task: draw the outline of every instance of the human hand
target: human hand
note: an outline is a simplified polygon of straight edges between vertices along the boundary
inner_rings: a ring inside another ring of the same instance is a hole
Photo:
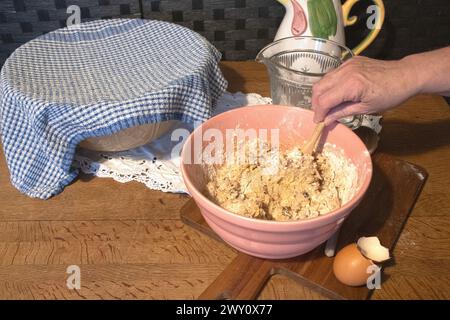
[[[336,69],[327,74],[313,86],[312,106],[315,113],[314,122],[325,121],[326,125],[341,118],[353,115],[377,113],[398,105],[418,92],[418,82],[414,70],[414,66],[406,59],[394,61],[383,61],[358,56],[352,58]]]

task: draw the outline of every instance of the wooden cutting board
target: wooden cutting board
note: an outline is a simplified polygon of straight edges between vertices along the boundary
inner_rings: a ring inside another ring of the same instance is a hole
[[[382,244],[392,251],[404,225],[426,181],[427,173],[424,169],[416,165],[381,154],[376,154],[373,158],[374,171],[372,180],[367,193],[361,203],[350,215],[342,226],[337,245],[338,250],[362,236],[378,236]],[[281,274],[292,279],[333,299],[368,299],[372,291],[365,287],[348,287],[337,281],[332,272],[333,258],[324,256],[324,244],[308,253],[295,258],[283,260],[266,260],[240,253],[199,297],[199,299],[255,299],[271,275]],[[181,217],[182,221],[217,240],[222,241],[207,225],[194,201],[190,199],[181,210]],[[395,268],[395,255],[390,261],[390,265],[384,267]]]

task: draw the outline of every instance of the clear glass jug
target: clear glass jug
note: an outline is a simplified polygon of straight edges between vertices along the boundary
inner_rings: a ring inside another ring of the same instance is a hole
[[[256,61],[264,63],[268,69],[270,79],[271,95],[274,104],[295,106],[307,109],[311,109],[312,89],[313,84],[320,80],[326,73],[338,67],[346,60],[354,56],[351,50],[335,42],[318,38],[310,37],[288,37],[271,43],[261,50],[257,56]],[[362,117],[358,115],[344,118],[339,121],[352,129],[356,129],[361,125]]]

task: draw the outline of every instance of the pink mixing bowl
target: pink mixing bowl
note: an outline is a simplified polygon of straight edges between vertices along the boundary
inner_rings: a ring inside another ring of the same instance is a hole
[[[195,201],[208,225],[227,243],[238,250],[253,256],[272,259],[288,258],[300,255],[310,251],[329,239],[339,228],[344,220],[359,203],[367,190],[372,176],[372,164],[369,152],[358,136],[345,126],[340,124],[325,129],[323,135],[324,141],[333,144],[344,151],[345,155],[355,164],[358,174],[356,195],[350,201],[340,208],[325,215],[310,219],[286,222],[269,221],[244,217],[230,212],[222,208],[211,201],[202,193],[205,189],[206,182],[202,164],[197,160],[201,158],[202,150],[211,142],[211,136],[205,135],[210,128],[209,133],[221,131],[225,137],[225,130],[238,128],[243,129],[279,129],[281,148],[289,148],[302,145],[305,140],[310,136],[314,128],[312,111],[294,107],[271,105],[262,105],[238,108],[221,114],[210,119],[198,127],[188,138],[183,148],[181,169],[184,181],[189,192]]]

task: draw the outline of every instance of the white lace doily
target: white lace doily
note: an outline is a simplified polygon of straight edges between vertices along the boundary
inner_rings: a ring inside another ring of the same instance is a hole
[[[174,127],[172,131],[158,139],[146,145],[133,149],[121,152],[97,152],[79,148],[75,156],[74,162],[74,166],[80,169],[85,173],[94,175],[98,177],[105,177],[112,178],[118,182],[125,183],[131,181],[137,181],[145,184],[148,188],[167,192],[182,193],[186,193],[186,189],[182,179],[179,167],[180,159],[179,155],[172,156],[172,151],[179,141],[172,141],[171,136],[172,132],[177,129],[193,130],[193,125],[184,124],[180,123]],[[238,107],[248,105],[271,104],[271,99],[254,93],[246,94],[239,92],[234,94],[226,93],[219,99],[215,112],[217,114]],[[382,130],[379,123],[380,117],[368,116],[364,116],[363,125],[370,127],[378,133]]]

